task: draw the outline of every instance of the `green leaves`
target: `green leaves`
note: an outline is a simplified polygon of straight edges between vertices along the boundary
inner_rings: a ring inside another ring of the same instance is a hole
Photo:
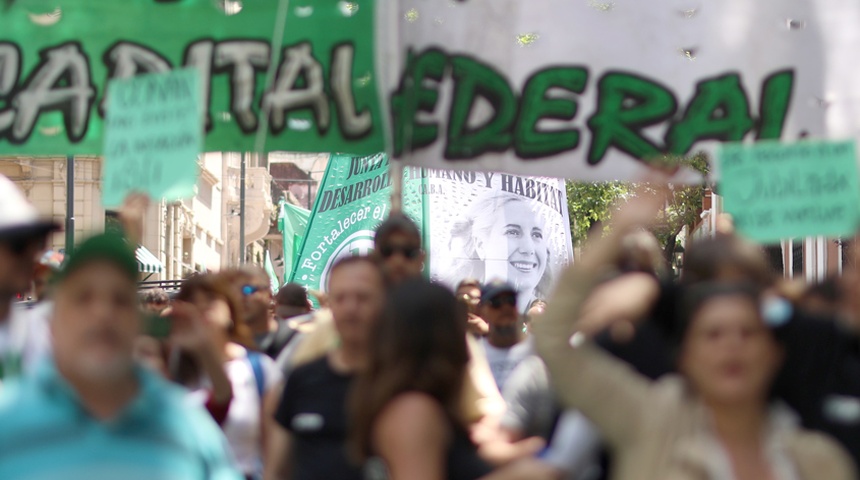
[[[581,246],[591,229],[597,224],[605,224],[611,219],[613,204],[618,201],[633,200],[634,184],[620,182],[588,183],[568,181],[566,185],[572,235],[575,246]],[[704,185],[694,186],[677,185],[673,187],[673,194],[661,216],[658,225],[653,232],[660,242],[667,257],[671,259],[679,235],[685,227],[694,228],[700,222],[705,190]],[[710,168],[707,154],[698,153],[688,157],[674,157],[665,159],[667,163],[692,169],[705,175],[709,173]]]

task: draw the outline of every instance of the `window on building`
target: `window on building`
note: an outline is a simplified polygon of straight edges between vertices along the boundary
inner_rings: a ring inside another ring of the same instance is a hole
[[[109,210],[105,212],[105,225],[104,225],[106,233],[113,233],[121,235],[123,234],[123,229],[121,221],[120,221],[118,212]]]
[[[208,183],[208,181],[201,176],[198,181],[197,195],[197,199],[204,205],[208,208],[212,209],[212,194],[213,186]]]
[[[854,240],[848,239],[839,240],[841,247],[841,262],[843,269],[854,268],[857,263],[857,258],[854,258],[853,251],[854,253]]]
[[[804,239],[794,239],[792,242],[792,252],[793,266],[792,271],[795,277],[802,277],[804,270]]]

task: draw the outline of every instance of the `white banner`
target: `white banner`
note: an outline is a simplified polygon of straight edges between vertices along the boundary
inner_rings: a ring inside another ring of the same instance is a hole
[[[429,259],[431,278],[454,288],[464,279],[473,278],[483,283],[498,279],[510,282],[519,292],[519,307],[522,312],[535,300],[546,298],[560,269],[572,261],[572,248],[566,194],[563,181],[550,178],[524,177],[504,173],[425,170],[422,183],[424,212],[423,228]],[[413,180],[418,180],[422,170],[412,168],[409,173]]]
[[[384,66],[391,91],[395,154],[410,164],[436,168],[485,170],[584,179],[639,179],[645,163],[669,153],[681,155],[711,149],[716,141],[794,140],[805,136],[839,138],[857,136],[860,113],[860,73],[858,69],[860,3],[855,0],[667,0],[401,0],[389,3],[389,21],[396,23],[397,38]]]

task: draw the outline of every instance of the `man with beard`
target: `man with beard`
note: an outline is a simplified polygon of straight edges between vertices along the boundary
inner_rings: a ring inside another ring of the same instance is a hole
[[[420,231],[414,222],[405,214],[398,212],[394,212],[377,228],[374,241],[375,253],[380,260],[386,280],[389,285],[396,285],[408,279],[416,278],[420,276],[424,267],[425,253],[422,248],[422,239]]]
[[[0,404],[0,478],[62,478],[68,480],[136,480],[241,479],[232,466],[225,440],[218,427],[203,409],[189,405],[185,391],[134,363],[132,355],[133,344],[142,327],[136,292],[137,264],[133,251],[122,237],[106,234],[93,237],[79,246],[60,273],[56,289],[52,327],[54,357],[43,359],[29,378],[5,386]]]
[[[517,310],[517,291],[512,285],[501,281],[492,281],[482,289],[481,300],[479,311],[481,316],[489,325],[488,336],[480,340],[497,386],[500,391],[503,389],[506,379],[519,363],[533,352],[531,342],[524,339],[520,317]]]
[[[275,415],[278,425],[273,428],[267,447],[266,480],[290,479],[297,480],[315,480],[320,479],[357,480],[363,479],[361,469],[351,464],[347,454],[346,444],[348,428],[346,412],[347,397],[354,377],[366,367],[369,354],[371,333],[382,312],[385,299],[385,289],[382,273],[373,258],[357,256],[343,259],[336,263],[330,271],[328,290],[331,313],[338,340],[337,347],[326,352],[323,356],[295,368],[288,377],[281,402]]]
[[[275,318],[273,310],[273,296],[269,278],[265,271],[255,266],[245,266],[234,271],[228,272],[227,277],[234,286],[236,292],[241,299],[244,315],[243,321],[249,328],[253,335],[255,343],[259,349],[278,329],[278,323]]]

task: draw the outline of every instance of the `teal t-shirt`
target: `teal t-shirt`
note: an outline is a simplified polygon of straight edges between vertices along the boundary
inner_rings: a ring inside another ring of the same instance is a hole
[[[141,385],[138,394],[117,417],[109,421],[96,420],[80,404],[77,394],[57,371],[52,361],[46,359],[33,374],[18,382],[4,385],[0,397],[0,478],[22,480],[62,479],[67,480],[239,480],[243,478],[235,468],[222,432],[204,409],[189,403],[183,390],[141,367],[136,371]]]

